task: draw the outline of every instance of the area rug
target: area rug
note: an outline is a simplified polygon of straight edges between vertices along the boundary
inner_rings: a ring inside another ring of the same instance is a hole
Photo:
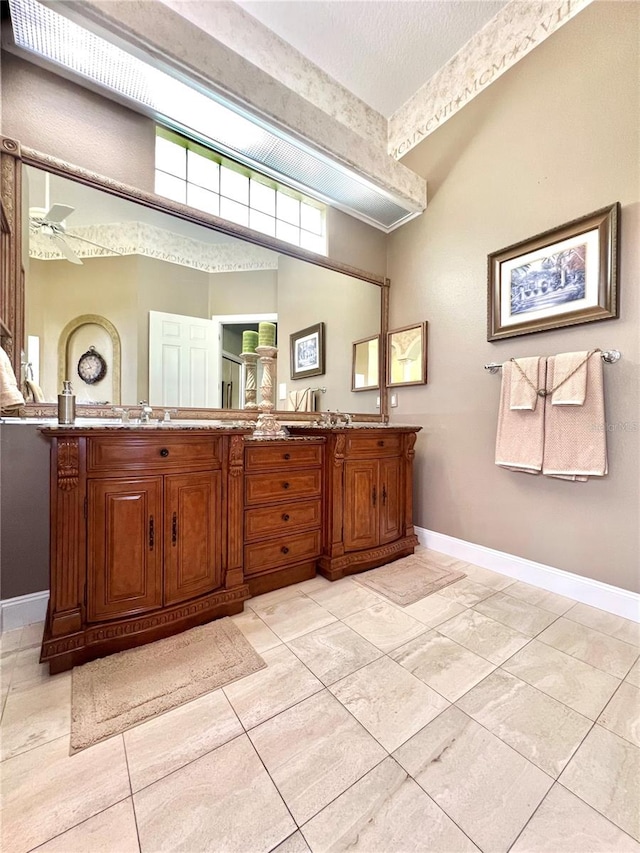
[[[76,752],[199,696],[266,667],[266,663],[256,652],[230,618],[227,617],[141,647],[120,652],[75,668],[72,675],[71,749]]]
[[[427,557],[418,553],[400,559],[386,565],[353,577],[355,581],[370,588],[375,592],[402,606],[407,606],[465,577],[466,574],[449,567],[439,566]]]

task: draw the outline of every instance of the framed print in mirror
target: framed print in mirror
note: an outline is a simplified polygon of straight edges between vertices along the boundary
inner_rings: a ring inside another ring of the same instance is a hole
[[[427,321],[389,331],[387,337],[387,386],[402,386],[420,384],[425,384],[427,380]]]
[[[380,336],[376,335],[353,342],[352,369],[352,391],[362,391],[379,388],[380,360]]]
[[[574,221],[488,255],[488,340],[492,341],[525,334],[618,317],[617,275],[620,204],[616,203]]]
[[[300,379],[310,376],[325,374],[324,335],[324,323],[321,322],[290,335],[290,347],[291,379]]]

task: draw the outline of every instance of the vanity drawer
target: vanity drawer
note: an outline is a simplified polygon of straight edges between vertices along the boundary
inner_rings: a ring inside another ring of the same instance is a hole
[[[245,504],[250,505],[257,505],[298,498],[320,497],[321,491],[322,470],[318,468],[309,470],[295,470],[261,474],[245,474]]]
[[[319,530],[291,535],[283,535],[270,541],[244,546],[244,575],[257,574],[271,569],[319,556],[321,549],[321,534]]]
[[[209,469],[221,467],[221,438],[216,436],[137,435],[125,436],[120,435],[104,436],[88,439],[87,466],[89,473],[99,472],[103,474],[121,471],[143,471],[203,468]]]
[[[381,431],[376,431],[369,435],[347,435],[346,446],[346,456],[351,458],[401,455],[401,435],[397,433],[388,434]]]
[[[245,470],[249,472],[271,470],[279,468],[320,465],[322,461],[322,444],[306,442],[292,442],[288,444],[279,442],[263,446],[247,446],[245,450]]]
[[[300,501],[246,510],[245,515],[245,540],[253,540],[276,534],[287,534],[291,531],[310,528],[319,528],[321,523],[321,501],[319,500]]]

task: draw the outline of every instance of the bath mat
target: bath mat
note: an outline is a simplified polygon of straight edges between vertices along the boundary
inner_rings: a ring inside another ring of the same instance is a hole
[[[407,606],[467,576],[466,574],[449,567],[440,566],[426,555],[419,553],[405,557],[383,566],[353,577],[354,580],[401,606]]]
[[[83,749],[197,697],[266,667],[266,663],[256,652],[230,618],[226,617],[141,647],[120,652],[75,668],[72,675],[72,699],[71,744],[72,751]]]

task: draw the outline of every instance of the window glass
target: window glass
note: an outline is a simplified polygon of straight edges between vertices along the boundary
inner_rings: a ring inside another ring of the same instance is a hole
[[[191,184],[187,184],[187,205],[217,216],[220,215],[220,196],[216,193]]]
[[[185,179],[186,177],[186,148],[183,147],[160,136],[156,136],[156,157],[155,164],[156,168],[166,173]]]
[[[249,227],[253,229],[261,232],[270,236],[275,236],[276,228],[276,221],[274,217],[250,208]]]
[[[320,254],[326,254],[326,243],[323,236],[316,235],[301,229],[300,234],[300,245],[301,247]]]
[[[233,222],[246,226],[249,224],[249,207],[222,196],[220,198],[220,216]]]
[[[312,232],[317,235],[322,235],[323,225],[323,217],[322,212],[320,209],[302,202],[300,206],[301,216],[301,227],[306,230]]]
[[[220,172],[220,194],[227,198],[248,206],[249,202],[249,178],[235,171],[222,166]]]
[[[157,194],[182,203],[186,203],[186,182],[178,178],[160,171],[156,171],[155,180],[155,191]]]
[[[276,205],[275,201],[276,195],[275,189],[267,186],[255,180],[251,180],[250,185],[250,206],[254,209],[270,215],[270,216],[275,217],[276,210],[275,209]]]
[[[277,220],[276,225],[276,236],[278,238],[296,245],[300,245],[300,229],[296,226],[294,226],[280,220]]]
[[[278,191],[277,196],[276,216],[279,219],[294,225],[300,225],[300,202],[285,193]]]
[[[187,157],[188,170],[187,177],[188,182],[199,185],[199,186],[216,193],[219,193],[219,173],[220,167],[218,163],[189,149]]]

